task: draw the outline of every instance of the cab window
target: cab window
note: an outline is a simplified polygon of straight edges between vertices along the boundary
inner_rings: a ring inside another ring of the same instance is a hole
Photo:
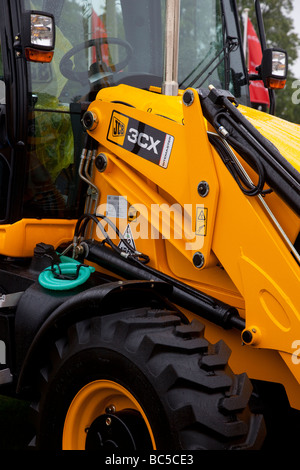
[[[5,104],[6,100],[5,99],[5,85],[4,78],[3,63],[2,56],[1,39],[0,42],[0,105],[1,105]]]
[[[5,121],[2,117],[2,107],[5,107],[5,101],[6,103],[5,95],[6,91],[4,79],[3,62],[2,55],[1,38],[0,41],[0,146],[1,150],[0,157],[0,220],[5,219],[6,213],[7,202],[8,186],[9,188],[10,171],[9,166],[4,154],[2,152],[2,147],[4,144],[5,125]]]
[[[84,105],[94,99],[101,88],[124,83],[147,89],[151,85],[160,85],[162,80],[162,61],[163,39],[160,0],[91,0],[25,0],[25,10],[34,9],[51,13],[55,16],[56,32],[56,45],[52,63],[28,63],[29,94],[31,98],[29,114],[29,142],[28,151],[29,163],[24,204],[24,217],[76,217],[81,203],[79,187],[80,182],[77,171],[82,145],[82,128],[80,122],[80,114]]]

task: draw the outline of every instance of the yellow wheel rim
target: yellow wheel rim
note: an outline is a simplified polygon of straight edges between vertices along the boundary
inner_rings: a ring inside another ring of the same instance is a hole
[[[87,431],[91,425],[98,417],[107,413],[107,409],[114,407],[117,412],[130,409],[138,412],[141,416],[146,426],[152,443],[153,449],[156,449],[155,441],[151,427],[147,418],[141,406],[135,398],[126,388],[115,382],[107,380],[98,380],[88,384],[81,389],[74,398],[68,410],[64,424],[62,444],[63,450],[84,450],[86,445]]]

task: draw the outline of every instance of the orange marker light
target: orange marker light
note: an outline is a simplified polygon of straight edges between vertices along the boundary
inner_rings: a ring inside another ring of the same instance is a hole
[[[28,61],[35,62],[45,63],[49,63],[51,62],[53,57],[54,51],[43,51],[37,50],[30,48],[26,48],[25,51],[26,60]]]

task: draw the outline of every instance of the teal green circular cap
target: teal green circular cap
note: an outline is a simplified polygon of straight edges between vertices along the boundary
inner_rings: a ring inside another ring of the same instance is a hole
[[[46,289],[55,290],[69,290],[74,288],[86,282],[90,276],[91,273],[95,271],[95,268],[90,266],[84,265],[72,260],[72,262],[61,263],[52,267],[47,268],[41,272],[38,279],[40,284]]]

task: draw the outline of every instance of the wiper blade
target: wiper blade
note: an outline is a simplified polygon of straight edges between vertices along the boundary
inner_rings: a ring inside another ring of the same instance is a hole
[[[223,47],[211,61],[207,64],[205,68],[201,70],[198,74],[185,88],[192,87],[201,77],[217,60],[224,52],[224,57],[221,58],[209,72],[197,87],[200,88],[209,77],[214,71],[221,63],[225,59],[229,59],[229,54],[238,48],[239,44],[238,38],[234,37],[228,37]],[[207,57],[208,53],[203,60],[195,67],[193,71],[188,74],[180,84],[179,86],[182,87],[183,83],[190,78],[195,71],[201,66]]]
[[[204,58],[199,62],[196,66],[182,81],[179,85],[179,87],[182,87],[183,83],[187,81],[202,65],[209,56],[212,49],[213,43],[211,43],[211,46]]]

